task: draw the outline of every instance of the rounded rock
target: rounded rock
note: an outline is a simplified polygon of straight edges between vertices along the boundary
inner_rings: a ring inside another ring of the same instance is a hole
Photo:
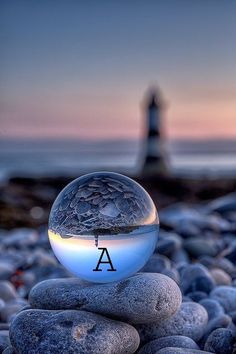
[[[0,352],[1,354],[4,350],[4,349],[8,347],[10,343],[9,336],[9,335],[8,331],[4,330],[2,331],[0,331]]]
[[[232,282],[231,278],[225,271],[221,269],[213,268],[210,272],[217,286],[218,285],[231,285]]]
[[[230,312],[232,312],[236,310],[236,289],[235,287],[227,286],[219,286],[217,287],[211,291],[210,296],[213,299],[217,300],[223,307],[227,313]]]
[[[186,336],[192,339],[197,342],[203,335],[205,331],[207,324],[208,320],[208,316],[207,312],[204,307],[197,303],[193,302],[184,302],[181,306],[177,313],[170,318],[162,322],[156,322],[151,324],[141,325],[137,326],[140,336],[142,342],[144,343],[161,337],[177,335],[181,335]]]
[[[143,346],[138,353],[139,354],[154,354],[159,350],[163,348],[170,347],[178,347],[190,349],[199,349],[198,345],[194,342],[191,338],[179,335],[174,335],[176,336],[172,336],[162,337],[152,341]]]
[[[219,303],[219,302],[213,299],[207,298],[208,299],[204,299],[199,302],[207,311],[208,312],[208,316],[209,320],[215,318],[224,314],[224,310],[222,306]]]
[[[206,326],[204,335],[202,338],[203,343],[205,342],[210,333],[216,329],[221,328],[225,328],[229,326],[232,322],[232,320],[230,316],[223,314],[224,315],[220,315],[210,320]]]
[[[8,281],[0,281],[0,298],[6,302],[17,298],[17,293],[13,285]]]
[[[195,265],[190,265],[184,268],[180,274],[180,278],[181,288],[184,294],[186,294],[190,292],[200,291],[204,292],[208,294],[214,287],[215,283],[212,277],[207,268],[200,264],[193,264]]]
[[[176,348],[171,347],[167,347],[165,348],[164,348],[155,353],[156,354],[186,354],[186,349],[184,348],[180,348],[174,347]],[[188,349],[187,354],[212,354],[212,353],[200,350],[194,349]]]
[[[156,254],[153,254],[145,265],[142,270],[143,272],[158,273],[160,272],[161,274],[164,270],[168,270],[171,269],[171,263],[169,259],[165,256]]]
[[[191,238],[187,239],[184,243],[184,248],[192,257],[197,258],[201,256],[211,256],[213,257],[217,255],[218,251],[218,250],[215,244],[213,241],[204,239],[205,238],[201,238],[197,237],[199,238]]]
[[[13,321],[10,328],[10,336],[11,342],[16,351],[22,354],[30,353],[45,354],[65,353],[70,354],[77,354],[108,353],[113,354],[134,353],[137,349],[139,345],[139,337],[137,331],[131,325],[124,323],[108,319],[101,316],[83,311],[70,310],[60,311],[36,310],[27,310],[20,313]]]
[[[209,351],[213,353],[227,354],[231,354],[233,351],[234,344],[236,339],[233,333],[230,329],[224,328],[218,328],[211,333],[207,339],[206,344],[205,342],[204,350]]]
[[[79,309],[102,314],[106,316],[126,321],[132,323],[148,323],[156,321],[163,321],[173,315],[179,309],[181,302],[181,293],[177,284],[171,279],[164,275],[156,273],[139,273],[139,274],[121,281],[101,285],[88,283],[84,284],[81,280],[75,278],[47,280],[36,285],[31,291],[29,297],[30,304],[33,308],[50,309],[56,310],[61,309]]]

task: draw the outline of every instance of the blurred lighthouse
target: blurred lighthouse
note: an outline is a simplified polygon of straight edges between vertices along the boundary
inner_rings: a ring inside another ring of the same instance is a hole
[[[155,89],[150,92],[147,99],[146,104],[145,110],[146,114],[146,132],[144,152],[145,152],[143,166],[142,175],[165,175],[168,173],[167,158],[165,150],[163,144],[163,133],[161,128],[162,118],[162,112],[164,105],[159,90]]]

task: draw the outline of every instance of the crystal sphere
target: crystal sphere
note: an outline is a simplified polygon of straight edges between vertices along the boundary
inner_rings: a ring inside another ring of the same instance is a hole
[[[109,172],[95,172],[83,176],[74,180],[63,189],[56,199],[52,207],[49,218],[49,239],[54,253],[60,262],[71,272],[83,279],[94,282],[103,283],[120,280],[130,276],[141,269],[151,256],[156,246],[159,227],[159,222],[156,208],[149,194],[135,181],[121,174]]]

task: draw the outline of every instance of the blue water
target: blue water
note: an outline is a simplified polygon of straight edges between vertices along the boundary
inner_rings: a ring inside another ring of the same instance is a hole
[[[135,140],[105,141],[52,140],[50,141],[32,140],[24,141],[7,139],[0,141],[0,179],[2,180],[11,176],[32,176],[76,175],[85,172],[104,169],[127,173],[135,175],[139,170],[141,165],[142,147],[142,142]],[[221,174],[225,175],[230,174],[236,174],[236,141],[225,141],[182,142],[169,142],[166,147],[170,154],[170,168],[177,174]]]

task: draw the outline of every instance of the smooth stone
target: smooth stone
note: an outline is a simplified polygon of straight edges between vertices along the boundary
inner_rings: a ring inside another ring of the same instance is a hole
[[[222,305],[226,312],[226,313],[235,311],[236,309],[236,289],[235,287],[227,286],[219,286],[212,290],[213,291],[209,294],[211,298],[216,300]]]
[[[31,246],[35,245],[39,237],[38,233],[35,230],[26,228],[19,228],[13,230],[9,232],[2,242],[2,245],[6,247],[14,247],[19,248]]]
[[[234,242],[229,248],[226,254],[225,253],[225,258],[229,260],[234,263],[236,258],[236,242]]]
[[[3,354],[16,354],[16,353],[13,347],[11,346],[7,346],[9,347],[6,347],[2,353]]]
[[[166,269],[162,271],[162,275],[163,274],[169,277],[173,280],[178,284],[180,283],[180,277],[178,271],[176,269],[172,268],[173,269]]]
[[[217,286],[218,285],[231,285],[232,281],[230,276],[223,270],[221,269],[214,268],[210,270],[210,272]]]
[[[208,316],[207,312],[204,307],[197,303],[193,302],[184,302],[181,306],[177,313],[170,318],[162,322],[158,321],[154,323],[150,324],[146,324],[136,326],[140,335],[141,342],[145,343],[158,338],[167,336],[180,335],[186,336],[192,339],[197,342],[203,335],[205,331],[207,324],[208,320]]]
[[[10,343],[9,336],[9,332],[5,330],[1,330],[3,331],[0,331],[0,352],[1,354],[4,350],[4,349],[8,347]]]
[[[27,310],[20,313],[13,321],[10,327],[10,336],[11,342],[16,351],[22,354],[27,353],[48,354],[61,353],[74,354],[109,353],[114,354],[133,353],[138,349],[139,343],[139,336],[135,328],[128,324],[112,320],[99,315],[83,311],[71,310],[59,311],[37,310]]]
[[[11,321],[16,314],[25,306],[25,304],[21,304],[16,302],[14,303],[6,304],[6,305],[0,312],[0,317],[3,322],[7,322],[7,323]]]
[[[173,233],[161,232],[160,233],[159,238],[157,244],[156,251],[160,254],[170,257],[175,251],[181,248],[182,242],[181,237],[178,235]],[[160,237],[162,236],[163,238]]]
[[[212,354],[212,353],[200,350],[194,349],[188,349],[187,353],[185,348],[180,348],[176,347],[176,348],[171,347],[167,347],[165,348],[164,348],[155,353],[156,354],[189,354]]]
[[[16,291],[13,285],[8,281],[0,281],[0,298],[6,302],[12,300],[12,299],[16,299],[18,296]]]
[[[185,336],[177,335],[173,336],[162,337],[152,341],[143,346],[138,352],[138,354],[153,354],[157,352],[159,350],[163,348],[170,347],[177,347],[191,349],[199,349],[198,345],[190,338]]]
[[[196,302],[200,302],[202,300],[207,298],[208,296],[205,292],[199,291],[194,291],[196,292],[191,292],[186,295],[193,301]]]
[[[233,351],[236,338],[231,330],[226,328],[218,328],[211,333],[207,339],[206,344],[205,342],[204,350],[209,351],[213,353],[227,354],[231,354]]]
[[[210,202],[207,207],[211,212],[215,211],[221,213],[223,213],[236,210],[236,193],[231,193],[227,195],[216,199]]]
[[[184,224],[186,223],[190,223],[196,225],[197,225],[203,221],[205,222],[205,218],[204,217],[200,212],[193,208],[188,207],[186,204],[182,203],[177,203],[163,209],[159,212],[159,216],[162,224],[170,226],[174,228]]]
[[[0,325],[0,331],[3,330],[9,330],[9,323],[5,323],[1,322]]]
[[[15,267],[12,265],[8,263],[4,262],[0,262],[0,280],[7,280],[13,275],[15,271]]]
[[[183,270],[180,274],[180,281],[182,292],[185,294],[190,293],[188,292],[202,291],[208,294],[214,287],[215,283],[209,272],[207,268],[200,264],[194,264],[186,267]]]
[[[224,315],[224,311],[223,307],[219,304],[219,302],[213,299],[207,298],[208,299],[204,299],[199,302],[202,306],[204,306],[208,313],[208,316],[209,320],[210,320],[219,316]]]
[[[186,263],[189,263],[190,261],[189,255],[188,254],[185,250],[181,248],[182,249],[177,250],[172,254],[171,259],[175,264],[184,263],[182,262]]]
[[[132,277],[121,281],[104,284],[94,284],[88,283],[84,285],[77,278],[46,280],[36,285],[31,291],[29,295],[29,300],[30,304],[33,308],[52,309],[79,309],[102,314],[106,316],[123,320],[132,323],[148,323],[156,321],[162,321],[170,317],[179,309],[182,298],[180,290],[177,284],[171,279],[163,274],[155,273],[139,273]]]
[[[183,222],[176,226],[175,231],[184,238],[194,237],[198,237],[201,233],[200,226],[198,225],[196,225],[189,221]]]
[[[156,254],[153,254],[150,258],[146,264],[142,269],[142,272],[155,273],[161,273],[165,270],[167,269],[171,269],[171,263],[169,259],[165,256]]]
[[[207,240],[203,238],[199,237],[197,238],[190,238],[184,241],[184,245],[183,243],[184,248],[192,257],[197,258],[201,256],[211,256],[213,257],[217,255],[219,251],[216,246],[215,241],[211,240]]]
[[[201,342],[204,343],[206,342],[207,338],[211,332],[218,328],[225,328],[229,326],[232,322],[232,320],[230,316],[223,314],[224,315],[219,315],[219,316],[214,318],[209,321],[206,327],[204,335],[201,339]]]
[[[212,267],[216,267],[221,269],[223,270],[230,275],[236,274],[235,273],[236,269],[233,263],[228,259],[223,257],[224,258],[215,259]]]
[[[1,299],[0,300],[0,312],[5,306],[5,301]]]

